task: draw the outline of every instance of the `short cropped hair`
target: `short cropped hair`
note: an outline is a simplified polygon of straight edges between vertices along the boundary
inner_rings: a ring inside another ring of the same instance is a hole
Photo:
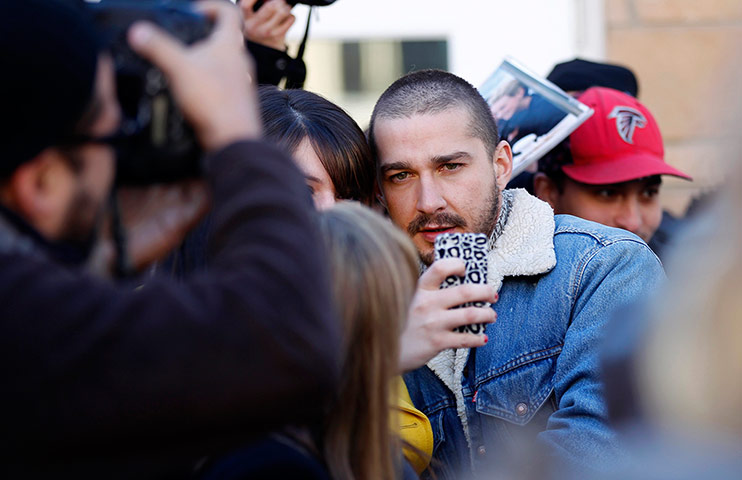
[[[358,125],[343,109],[326,99],[314,93],[299,89],[281,90],[269,84],[258,89],[265,138],[277,144],[290,154],[296,150],[304,139],[308,139],[332,181],[339,198],[349,200],[356,200],[368,205],[372,202],[375,175],[373,163],[365,135]]]
[[[470,114],[469,130],[472,136],[482,140],[489,156],[494,153],[499,142],[499,137],[496,124],[487,103],[476,88],[465,80],[446,71],[429,69],[410,73],[397,80],[381,95],[373,111],[369,127],[369,142],[374,159],[378,160],[378,152],[375,139],[374,127],[377,119],[382,118],[394,119],[426,114],[434,114],[458,107],[464,107]]]

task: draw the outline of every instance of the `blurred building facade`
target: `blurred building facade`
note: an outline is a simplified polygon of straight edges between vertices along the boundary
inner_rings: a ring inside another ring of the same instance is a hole
[[[730,170],[730,162],[739,160],[728,155],[726,141],[738,133],[730,135],[737,128],[740,87],[732,79],[739,79],[742,42],[742,0],[605,0],[606,59],[630,66],[639,78],[641,99],[655,115],[664,135],[667,161],[695,177],[692,183],[668,178],[662,201],[673,213],[682,213],[692,197],[715,188]]]

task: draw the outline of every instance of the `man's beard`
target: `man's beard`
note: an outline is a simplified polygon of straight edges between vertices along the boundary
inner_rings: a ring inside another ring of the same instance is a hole
[[[500,189],[495,181],[494,186],[486,200],[485,204],[485,208],[482,212],[474,221],[470,228],[464,218],[455,213],[443,212],[435,214],[428,214],[420,213],[411,221],[406,230],[411,238],[428,225],[444,225],[454,227],[459,227],[471,233],[484,233],[489,237],[492,233],[497,223],[500,207]],[[421,260],[424,264],[428,266],[434,262],[434,251],[427,253],[423,252],[419,252]]]

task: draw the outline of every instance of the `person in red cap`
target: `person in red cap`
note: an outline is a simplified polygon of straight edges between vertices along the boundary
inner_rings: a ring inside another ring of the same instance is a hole
[[[656,121],[648,109],[632,96],[609,88],[593,87],[582,93],[577,99],[594,109],[594,114],[564,141],[539,161],[539,172],[534,179],[534,194],[549,203],[557,214],[569,214],[609,226],[627,229],[648,243],[661,223],[662,211],[659,199],[662,175],[670,175],[690,180],[692,177],[665,163],[662,137]]]

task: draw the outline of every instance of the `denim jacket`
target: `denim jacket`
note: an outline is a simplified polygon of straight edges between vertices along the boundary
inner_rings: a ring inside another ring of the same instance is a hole
[[[548,205],[522,191],[504,191],[511,208],[504,228],[488,257],[488,282],[499,288],[500,300],[493,306],[499,317],[486,330],[490,341],[483,348],[446,350],[423,367],[404,375],[412,400],[429,418],[435,435],[432,469],[440,480],[491,474],[491,469],[549,458],[566,465],[602,469],[619,455],[615,433],[609,428],[599,371],[599,347],[605,323],[612,311],[654,289],[665,277],[657,256],[634,234],[565,215],[554,216]]]

